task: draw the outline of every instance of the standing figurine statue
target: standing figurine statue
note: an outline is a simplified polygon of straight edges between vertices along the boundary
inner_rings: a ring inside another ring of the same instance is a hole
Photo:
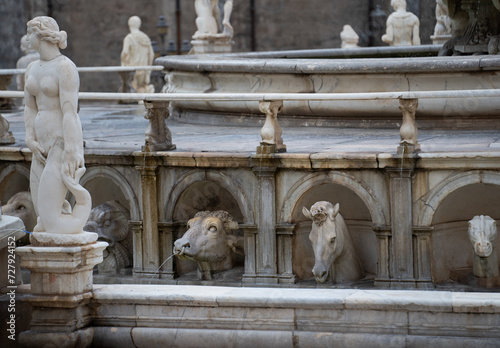
[[[352,27],[351,25],[344,25],[343,28],[342,32],[340,34],[341,39],[342,43],[341,44],[341,48],[354,48],[358,47],[359,37]]]
[[[39,53],[35,50],[29,48],[28,40],[28,36],[24,35],[20,41],[20,50],[25,54],[20,58],[19,58],[16,64],[16,69],[26,69],[28,65],[32,62],[40,59]],[[17,89],[23,92],[25,83],[24,78],[24,74],[17,74],[16,78]]]
[[[123,40],[123,48],[121,54],[121,66],[149,66],[153,64],[154,54],[150,39],[145,33],[139,30],[141,25],[141,19],[137,16],[131,16],[128,21],[130,32]],[[150,71],[136,71],[133,80],[131,84],[137,93],[154,93],[154,86],[150,82]]]
[[[223,16],[221,22],[221,15],[217,0],[195,0],[194,4],[197,17],[196,22],[197,30],[193,36],[193,39],[207,39],[225,37],[232,38],[234,31],[232,26],[230,23],[230,18],[233,7],[233,0],[226,0],[223,9]],[[219,33],[219,28],[222,28],[222,32]]]
[[[406,0],[391,0],[391,6],[394,8],[395,12],[391,13],[388,18],[386,24],[386,34],[382,35],[382,40],[392,46],[403,46],[420,45],[419,29],[420,25],[418,17],[414,14],[406,11]]]
[[[41,16],[30,20],[27,25],[29,47],[40,54],[40,59],[30,64],[26,70],[25,105],[26,145],[33,152],[30,179],[30,187],[35,210],[38,218],[33,232],[45,232],[53,234],[76,234],[82,232],[91,210],[91,196],[78,182],[85,172],[84,160],[82,127],[77,111],[78,101],[79,79],[77,68],[71,60],[61,54],[59,49],[64,49],[67,45],[67,35],[65,31],[60,31],[57,22],[51,17]],[[76,202],[73,209],[65,198],[68,190],[73,194]]]
[[[434,35],[451,35],[452,28],[451,27],[451,20],[448,15],[448,9],[445,3],[441,0],[436,0],[436,8],[435,12],[436,18],[436,23],[434,31]]]

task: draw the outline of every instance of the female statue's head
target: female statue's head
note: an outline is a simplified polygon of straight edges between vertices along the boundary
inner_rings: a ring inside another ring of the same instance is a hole
[[[56,44],[59,48],[63,49],[67,47],[67,33],[64,31],[60,31],[57,22],[53,18],[45,16],[38,16],[29,21],[27,24],[28,36],[30,32],[34,32],[38,37],[41,40],[47,41],[53,44]]]

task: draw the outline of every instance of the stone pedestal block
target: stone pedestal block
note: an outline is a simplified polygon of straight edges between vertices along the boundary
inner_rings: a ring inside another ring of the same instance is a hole
[[[198,54],[221,53],[230,53],[232,50],[232,46],[234,42],[228,37],[222,37],[218,38],[215,38],[203,40],[192,40],[191,42],[192,48],[189,54]]]
[[[93,286],[92,274],[94,266],[103,261],[103,252],[108,244],[104,242],[96,242],[98,234],[84,232],[79,234],[70,234],[66,235],[42,233],[33,233],[31,240],[33,245],[16,248],[16,253],[21,259],[21,266],[27,268],[31,271],[31,296],[27,299],[33,308],[31,324],[31,330],[20,334],[19,338],[21,345],[29,347],[85,347],[90,346],[93,336],[93,330],[87,327],[91,320],[91,311],[88,306]]]

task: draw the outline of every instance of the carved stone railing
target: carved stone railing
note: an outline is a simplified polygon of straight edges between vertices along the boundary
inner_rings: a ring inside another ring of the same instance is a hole
[[[98,100],[121,101],[143,102],[148,112],[146,117],[149,121],[149,125],[145,135],[146,140],[142,151],[165,151],[174,150],[175,146],[172,142],[172,135],[165,122],[169,115],[168,106],[170,102],[181,101],[203,102],[218,101],[232,102],[236,101],[255,102],[259,103],[259,110],[265,114],[266,120],[261,131],[262,142],[257,148],[257,153],[263,155],[286,151],[286,146],[283,142],[282,131],[278,121],[278,114],[288,101],[328,101],[332,100],[345,101],[390,100],[399,100],[402,119],[400,130],[401,141],[398,145],[397,150],[399,154],[411,155],[421,149],[417,138],[418,131],[415,116],[420,99],[438,99],[457,98],[466,99],[489,98],[500,98],[500,89],[479,89],[472,90],[397,92],[350,93],[198,93],[105,93],[79,92],[79,100]],[[6,91],[0,91],[0,98],[22,98],[24,92]]]

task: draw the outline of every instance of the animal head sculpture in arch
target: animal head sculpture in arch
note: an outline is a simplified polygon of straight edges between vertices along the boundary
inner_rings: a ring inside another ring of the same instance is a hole
[[[297,182],[287,193],[283,200],[282,208],[280,210],[280,215],[278,218],[278,223],[291,223],[293,212],[297,206],[300,200],[309,190],[315,186],[323,184],[338,184],[354,192],[364,203],[370,213],[374,225],[385,226],[390,225],[388,207],[384,208],[376,197],[373,191],[364,183],[345,173],[331,171],[327,173],[315,173],[307,175]]]
[[[122,174],[114,168],[108,167],[97,166],[88,168],[86,172],[80,181],[82,186],[84,186],[89,182],[94,179],[99,178],[104,178],[109,179],[120,188],[125,197],[130,203],[130,219],[133,221],[137,221],[141,220],[140,216],[140,207],[138,199],[137,200],[138,194],[133,189],[127,178]]]
[[[324,283],[329,277],[336,283],[347,281],[355,281],[360,279],[364,276],[364,272],[361,263],[354,246],[347,226],[343,218],[339,212],[340,207],[338,203],[334,205],[330,202],[324,201],[318,201],[311,206],[310,210],[303,206],[302,213],[313,222],[309,237],[314,251],[315,263],[312,271],[317,282]]]

